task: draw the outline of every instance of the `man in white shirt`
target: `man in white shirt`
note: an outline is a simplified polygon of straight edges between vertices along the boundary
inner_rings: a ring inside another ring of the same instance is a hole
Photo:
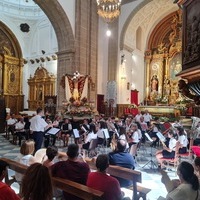
[[[53,127],[52,126],[52,124],[47,124],[47,122],[41,117],[44,116],[44,113],[42,109],[40,108],[36,109],[37,115],[31,118],[30,121],[31,125],[30,123],[30,130],[31,130],[33,134],[33,138],[35,142],[35,152],[41,148],[43,141],[44,132],[45,128]]]
[[[150,124],[150,123],[152,119],[152,117],[149,113],[148,110],[145,110],[145,114],[143,115],[145,123],[146,122],[149,128]]]

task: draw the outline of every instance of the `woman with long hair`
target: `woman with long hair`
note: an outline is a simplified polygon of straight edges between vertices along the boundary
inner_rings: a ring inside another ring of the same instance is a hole
[[[166,173],[167,172],[162,171],[162,181],[165,185],[167,189],[168,193],[166,199],[167,200],[198,200],[200,196],[199,189],[199,182],[198,178],[195,174],[194,171],[194,167],[189,163],[185,161],[184,161],[178,166],[177,173],[177,174],[179,178],[179,184],[174,184],[175,182],[170,180]]]
[[[34,163],[36,164],[33,164],[27,169],[22,181],[22,194],[23,200],[52,200],[53,196],[53,194],[52,183],[50,174],[48,168],[39,163]]]

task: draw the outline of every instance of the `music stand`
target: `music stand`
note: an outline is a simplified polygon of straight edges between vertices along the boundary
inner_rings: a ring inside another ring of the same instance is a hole
[[[157,166],[155,162],[153,160],[153,154],[152,149],[152,145],[150,145],[151,149],[150,156],[150,160],[141,167],[144,168],[149,165],[150,165],[150,169],[154,169],[154,167],[157,168]],[[154,142],[153,141],[150,137],[148,133],[145,133],[145,135],[150,142]]]
[[[53,141],[53,135],[55,138],[56,134],[61,130],[59,128],[49,127],[45,132],[45,134],[47,142],[46,146],[52,145],[53,144],[52,139]]]

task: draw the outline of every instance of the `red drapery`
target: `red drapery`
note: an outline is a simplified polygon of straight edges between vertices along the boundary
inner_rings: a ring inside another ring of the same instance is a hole
[[[138,107],[138,92],[135,88],[135,90],[131,90],[131,104],[136,104]]]

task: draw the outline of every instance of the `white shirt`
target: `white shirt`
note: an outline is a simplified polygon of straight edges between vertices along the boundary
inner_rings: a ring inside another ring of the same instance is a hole
[[[97,139],[97,134],[94,134],[94,132],[90,132],[87,136],[85,140],[85,143],[91,142],[92,139]]]
[[[169,143],[169,149],[175,151],[176,146],[176,142],[177,142],[175,138],[170,138]]]
[[[18,122],[15,124],[15,128],[17,132],[24,132],[25,130],[24,131],[25,122]]]
[[[139,143],[139,135],[138,131],[136,131],[132,134],[131,138],[132,138],[134,143]]]
[[[178,137],[178,140],[183,147],[187,147],[188,143],[188,140],[186,136],[184,135],[182,135]]]
[[[30,119],[30,124],[31,122],[30,126],[30,130],[39,132],[39,131],[43,132],[46,126],[48,126],[48,125],[44,119],[39,115],[37,115],[35,116]]]
[[[103,129],[99,129],[97,133],[97,135],[99,138],[103,138],[104,140],[104,136]]]
[[[14,125],[17,121],[17,119],[11,118],[10,117],[7,121],[7,125]]]
[[[17,162],[18,162],[27,166],[30,166],[30,160],[34,158],[33,156],[29,154],[24,156],[25,155],[20,154],[17,158]],[[17,182],[21,182],[23,177],[24,176],[20,173],[15,172],[15,177],[17,181]]]
[[[138,122],[140,122],[140,118],[142,117],[142,114],[137,114],[135,117],[135,121]]]
[[[145,123],[146,122],[150,122],[152,120],[152,116],[148,113],[143,115]]]

